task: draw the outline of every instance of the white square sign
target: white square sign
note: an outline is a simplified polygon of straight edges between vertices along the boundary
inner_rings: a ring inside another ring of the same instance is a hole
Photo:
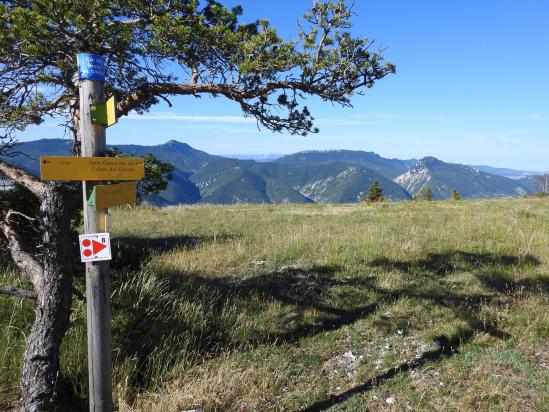
[[[79,235],[79,240],[81,260],[82,262],[99,261],[111,260],[111,250],[109,233],[98,233],[94,234],[89,234]]]

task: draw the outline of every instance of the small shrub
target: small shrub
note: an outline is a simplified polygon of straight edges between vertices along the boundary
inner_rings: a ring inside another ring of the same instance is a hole
[[[424,187],[414,196],[414,200],[423,201],[432,201],[433,199],[433,192],[431,188],[429,187]]]
[[[451,200],[457,201],[461,200],[461,195],[457,189],[453,188],[451,191]]]

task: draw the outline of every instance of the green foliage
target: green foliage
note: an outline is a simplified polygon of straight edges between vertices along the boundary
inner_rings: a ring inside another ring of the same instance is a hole
[[[383,191],[378,181],[374,180],[371,185],[368,191],[368,193],[362,196],[362,200],[367,202],[370,203],[381,202],[385,201],[385,199],[383,195]]]
[[[373,86],[376,81],[395,71],[394,65],[385,62],[380,51],[371,50],[372,42],[365,38],[352,36],[349,31],[352,13],[343,0],[316,3],[301,23],[297,41],[284,41],[266,19],[244,24],[240,19],[242,7],[229,8],[214,0],[160,0],[152,2],[143,0],[41,0],[37,1],[7,0],[0,3],[0,91],[0,127],[21,129],[30,124],[38,123],[46,116],[69,115],[69,106],[79,93],[74,81],[76,66],[75,56],[80,51],[106,56],[107,94],[117,96],[119,116],[133,110],[143,112],[167,96],[206,94],[225,97],[238,103],[246,115],[255,116],[264,127],[274,131],[286,130],[296,134],[314,133],[313,119],[302,99],[307,95],[319,95],[323,100],[350,106],[350,96]]]
[[[139,192],[146,195],[157,194],[162,191],[167,189],[169,181],[173,179],[171,173],[175,167],[174,164],[160,161],[151,153],[147,153],[142,156],[145,164],[145,177],[138,184]],[[136,153],[129,154],[123,153],[116,147],[107,150],[107,157],[135,157]]]
[[[143,156],[145,163],[145,178],[139,182],[139,186],[145,195],[157,194],[161,191],[166,189],[170,180],[172,180],[171,172],[172,172],[175,166],[171,163],[167,163],[159,161],[152,153],[148,153]]]
[[[432,187],[425,186],[414,196],[414,200],[425,201],[432,201],[433,199],[433,192],[431,188]]]
[[[453,188],[451,191],[451,200],[457,201],[461,200],[461,195],[457,189]]]

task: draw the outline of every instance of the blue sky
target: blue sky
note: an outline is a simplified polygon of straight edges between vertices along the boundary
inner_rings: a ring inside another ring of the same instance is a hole
[[[353,33],[374,39],[379,47],[386,47],[385,56],[397,66],[397,74],[384,79],[366,93],[353,99],[354,109],[343,109],[312,99],[307,102],[321,131],[304,138],[258,130],[254,120],[244,118],[236,104],[219,99],[182,97],[173,99],[174,107],[159,105],[143,116],[132,115],[107,130],[108,144],[130,143],[152,145],[174,139],[186,142],[196,148],[215,154],[248,154],[289,153],[310,149],[345,149],[374,151],[386,157],[415,158],[432,155],[446,161],[536,170],[549,170],[549,31],[547,27],[549,4],[548,0],[465,0],[457,1],[425,0],[355,0]],[[267,17],[286,39],[294,38],[297,31],[297,21],[312,4],[312,0],[240,1],[224,1],[228,5],[242,4],[245,11],[244,20]],[[62,130],[56,127],[56,122],[49,122],[24,132],[22,140],[62,137]]]

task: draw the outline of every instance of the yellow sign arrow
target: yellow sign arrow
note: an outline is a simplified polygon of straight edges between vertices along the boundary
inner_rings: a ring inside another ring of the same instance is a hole
[[[96,157],[44,156],[40,156],[40,171],[42,180],[90,181],[115,180],[139,180],[144,178],[144,159],[140,158],[118,158]]]

